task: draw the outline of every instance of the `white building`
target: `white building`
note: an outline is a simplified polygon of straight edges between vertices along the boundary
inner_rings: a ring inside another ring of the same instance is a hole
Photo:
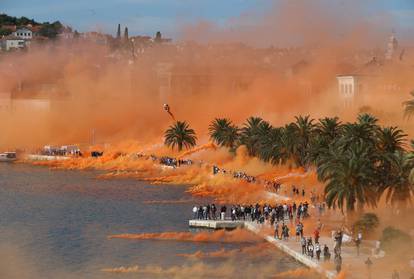
[[[338,91],[341,97],[347,100],[348,99],[350,100],[354,98],[357,93],[358,95],[359,87],[359,80],[357,75],[338,75],[337,77]]]
[[[27,40],[31,40],[33,37],[33,33],[30,29],[26,28],[20,28],[13,32],[13,36],[15,36],[19,38]]]
[[[20,49],[26,47],[25,40],[14,36],[8,36],[0,39],[0,46],[2,50],[9,51],[15,49]]]

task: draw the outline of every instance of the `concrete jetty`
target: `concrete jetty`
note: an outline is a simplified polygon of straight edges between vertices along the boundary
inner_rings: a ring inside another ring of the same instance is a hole
[[[228,229],[243,228],[246,222],[242,221],[222,220],[201,220],[195,219],[193,220],[189,220],[189,226],[194,228],[198,228],[219,229]]]
[[[25,159],[27,160],[36,161],[48,161],[65,160],[70,159],[70,157],[64,156],[58,156],[46,155],[32,154],[28,154]]]

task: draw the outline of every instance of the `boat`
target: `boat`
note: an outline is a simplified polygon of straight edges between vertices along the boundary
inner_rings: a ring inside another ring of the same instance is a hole
[[[5,153],[0,153],[0,162],[11,162],[17,160],[16,152],[3,152]]]

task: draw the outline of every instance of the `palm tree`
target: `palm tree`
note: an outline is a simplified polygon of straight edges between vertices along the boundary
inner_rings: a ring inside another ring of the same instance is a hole
[[[285,150],[282,146],[282,140],[284,129],[279,127],[280,128],[270,128],[270,130],[260,138],[259,143],[259,149],[258,154],[259,158],[266,162],[270,162],[274,164],[284,163],[288,157]],[[264,127],[261,128],[264,129]]]
[[[370,147],[370,148],[374,149],[377,143],[377,135],[380,129],[376,124],[371,121],[366,122],[364,121],[359,121],[355,123],[346,123],[343,127],[343,136],[339,140],[343,148],[347,148],[351,145],[355,143],[360,143]]]
[[[295,135],[297,138],[297,146],[294,148],[296,153],[297,164],[301,166],[306,166],[309,161],[309,155],[311,144],[311,139],[314,134],[316,125],[314,123],[314,119],[311,119],[309,115],[305,116],[306,117],[300,116],[296,116],[295,119],[296,120],[293,124],[295,129]]]
[[[349,212],[354,212],[356,203],[361,207],[367,204],[375,207],[378,197],[374,183],[374,166],[372,162],[370,150],[362,144],[352,144],[349,148],[345,150],[339,148],[335,149],[338,153],[334,160],[328,160],[319,167],[318,174],[323,169],[323,179],[326,183],[325,191],[326,201],[329,207],[337,205],[343,212],[344,208]]]
[[[176,145],[179,152],[184,148],[188,149],[196,145],[197,138],[194,130],[190,128],[188,123],[184,121],[177,121],[165,131],[164,135],[165,139],[164,144],[174,149]]]
[[[258,117],[249,117],[241,130],[240,141],[242,145],[245,145],[247,149],[250,156],[254,156],[257,154],[258,150],[258,143],[260,138],[260,134],[264,134],[262,133],[267,129],[269,129],[268,124],[268,123],[261,126],[261,125],[264,121],[262,118]]]
[[[377,182],[376,184],[382,188],[391,186],[389,185],[395,182],[395,172],[392,171],[392,167],[396,158],[397,152],[402,152],[404,149],[406,135],[401,130],[396,127],[387,127],[378,129],[377,138],[377,144],[374,151],[377,156],[378,161],[376,163],[376,175],[375,175]]]
[[[402,130],[397,127],[386,127],[380,129],[378,135],[378,149],[383,152],[386,153],[394,153],[398,151],[403,151],[406,140],[406,136],[407,136]]]
[[[226,118],[215,118],[211,123],[209,127],[209,131],[210,139],[217,143],[218,145],[226,147],[232,150],[235,148],[239,139],[239,128],[231,122],[233,121]]]
[[[410,117],[414,114],[414,90],[410,92],[410,94],[413,98],[413,99],[406,101],[402,104],[405,106],[404,112],[404,116],[409,118]]]
[[[414,164],[409,155],[408,155],[402,151],[398,151],[394,154],[390,170],[392,179],[389,184],[381,188],[381,192],[386,192],[386,201],[391,203],[393,205],[405,205],[411,201],[411,197],[414,192],[414,188],[412,183],[409,178],[410,178],[410,173],[413,168]]]
[[[328,118],[330,117],[326,117],[318,120],[320,122],[316,124],[315,129],[315,134],[316,136],[312,138],[310,152],[309,157],[310,155],[310,161],[318,165],[318,162],[322,154],[327,152],[329,147],[334,143],[342,136],[343,126],[338,117]]]
[[[339,138],[342,134],[342,130],[343,126],[338,117],[328,118],[330,117],[326,117],[322,119],[319,119],[319,123],[317,125],[316,123],[315,132],[318,136],[322,138],[323,142],[327,143],[328,144]]]

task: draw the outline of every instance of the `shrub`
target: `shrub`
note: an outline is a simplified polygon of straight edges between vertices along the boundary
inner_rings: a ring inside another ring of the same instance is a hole
[[[372,213],[364,213],[359,220],[354,223],[354,232],[356,232],[360,231],[364,233],[369,233],[371,232],[379,226],[379,219],[376,214]]]
[[[381,239],[380,240],[381,244],[381,248],[385,251],[389,252],[393,250],[398,249],[403,247],[407,249],[410,249],[412,244],[412,239],[410,235],[400,230],[390,226],[388,226],[383,230]]]

